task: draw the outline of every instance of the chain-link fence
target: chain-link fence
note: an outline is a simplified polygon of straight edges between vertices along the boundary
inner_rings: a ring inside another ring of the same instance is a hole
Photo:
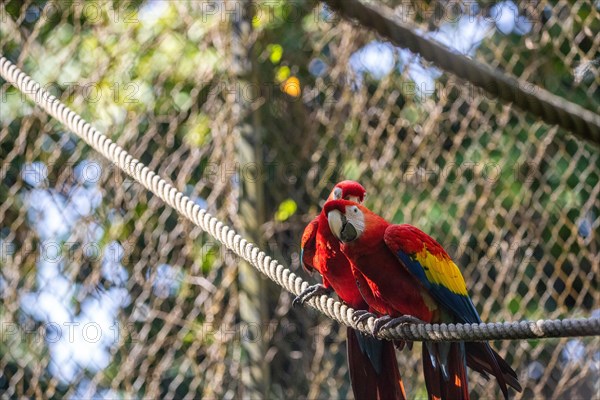
[[[367,206],[392,221],[414,224],[438,239],[461,267],[475,304],[484,321],[599,316],[600,149],[492,97],[486,91],[429,64],[417,54],[395,46],[356,23],[347,22],[321,3],[296,1],[232,2],[195,1],[185,2],[138,1],[130,3],[88,2],[5,1],[0,4],[0,52],[128,151],[212,213],[232,225],[300,275],[299,243],[303,228],[317,212],[336,180],[357,179],[368,189]],[[3,398],[284,398],[351,398],[342,326],[306,308],[291,308],[292,296],[264,278],[95,153],[2,80],[0,110],[0,392]],[[600,2],[491,2],[386,1],[397,17],[458,52],[543,88],[598,114],[600,110]],[[517,372],[525,391],[515,398],[599,398],[600,354],[598,337],[496,342],[492,344]],[[409,398],[426,398],[420,365],[420,343],[397,354]],[[471,392],[475,398],[499,398],[496,385],[471,372]]]

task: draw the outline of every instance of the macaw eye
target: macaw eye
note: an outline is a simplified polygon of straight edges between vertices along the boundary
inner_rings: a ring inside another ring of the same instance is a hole
[[[334,199],[341,199],[342,197],[342,189],[341,189],[337,187],[334,190]]]
[[[358,208],[356,207],[353,208],[354,213],[358,213]]]

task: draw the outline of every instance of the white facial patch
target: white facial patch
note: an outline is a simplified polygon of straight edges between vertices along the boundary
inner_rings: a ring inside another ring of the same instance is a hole
[[[356,206],[346,206],[346,210],[345,214],[347,221],[353,225],[358,234],[357,238],[364,232],[365,226],[364,213]]]
[[[342,189],[338,187],[335,187],[333,191],[333,198],[336,200],[338,200],[342,198]]]

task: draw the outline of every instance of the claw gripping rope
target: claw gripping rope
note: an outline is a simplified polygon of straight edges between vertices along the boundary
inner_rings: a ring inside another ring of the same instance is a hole
[[[0,75],[96,150],[186,218],[219,241],[228,248],[247,261],[277,284],[296,295],[308,287],[308,283],[253,244],[245,240],[231,228],[208,213],[163,179],[63,104],[7,59],[0,54]],[[382,338],[418,341],[466,341],[517,339],[552,337],[590,336],[600,335],[600,318],[580,319],[524,321],[497,323],[465,324],[419,324],[403,325],[381,331],[378,336]],[[370,333],[375,321],[372,317],[357,325],[352,319],[353,309],[326,295],[310,299],[307,303],[332,319],[364,332]]]

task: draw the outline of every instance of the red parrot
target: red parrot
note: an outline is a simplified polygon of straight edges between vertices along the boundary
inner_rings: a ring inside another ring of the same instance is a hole
[[[396,324],[419,320],[431,323],[481,323],[480,318],[468,294],[465,282],[459,269],[439,243],[416,227],[406,224],[394,225],[358,203],[341,199],[328,201],[323,208],[331,231],[341,242],[340,248],[350,261],[354,270],[365,278],[359,281],[359,290],[373,311],[386,317],[379,318],[375,327],[390,327]],[[518,391],[522,390],[514,370],[485,342],[423,342],[423,366],[426,385],[430,399],[469,400],[467,373],[467,365],[489,378],[488,374],[495,376],[506,399],[508,395],[507,384]]]
[[[363,299],[359,291],[348,260],[341,252],[337,238],[331,233],[325,212],[321,212],[305,229],[302,239],[302,251],[301,258],[303,266],[309,271],[317,270],[321,274],[323,283],[309,287],[294,300],[294,304],[301,303],[313,296],[334,290],[340,299],[356,310],[369,310],[368,305]],[[366,399],[398,399],[405,400],[406,396],[397,363],[394,344],[389,341],[376,339],[349,328],[347,328],[347,350],[350,378],[355,398],[359,400]],[[344,199],[362,202],[366,191],[359,183],[352,181],[344,181],[337,184],[327,200]]]

